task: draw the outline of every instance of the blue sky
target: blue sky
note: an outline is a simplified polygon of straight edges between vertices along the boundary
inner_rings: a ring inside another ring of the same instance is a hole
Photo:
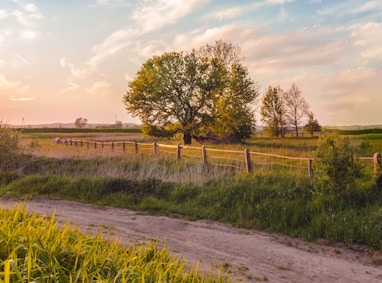
[[[61,1],[45,0],[0,0],[0,120],[12,124],[21,124],[23,117],[26,124],[61,122],[72,122],[79,117],[85,117],[92,123],[113,123],[116,119],[126,122],[140,122],[127,113],[122,102],[128,83],[147,59],[168,51],[187,51],[218,40],[230,41],[240,47],[245,58],[243,62],[248,68],[252,78],[258,85],[262,95],[270,84],[286,90],[294,83],[298,86],[320,123],[324,125],[351,125],[382,124],[382,0],[363,1],[353,0],[264,0],[260,1],[178,0],[136,0],[132,1],[114,0]]]

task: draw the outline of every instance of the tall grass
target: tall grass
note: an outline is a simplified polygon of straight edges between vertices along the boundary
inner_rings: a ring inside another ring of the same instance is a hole
[[[292,167],[285,167],[277,164],[261,165],[264,160],[254,159],[255,172],[248,174],[238,172],[228,167],[203,166],[203,164],[181,160],[177,161],[174,157],[165,158],[159,157],[153,158],[149,154],[129,155],[119,157],[100,157],[50,158],[44,157],[32,158],[24,164],[20,173],[0,174],[0,195],[58,197],[66,199],[145,211],[160,214],[180,214],[189,219],[211,219],[250,229],[259,229],[286,234],[311,240],[322,238],[352,244],[364,244],[377,249],[382,249],[382,219],[381,215],[382,203],[382,187],[373,178],[372,162],[365,164],[362,177],[346,185],[346,189],[339,197],[333,198],[329,195],[319,194],[321,187],[316,178],[310,179],[303,164],[286,164]],[[317,138],[271,139],[261,138],[249,141],[246,145],[236,146],[240,150],[250,146],[252,151],[258,151],[298,157],[312,157],[317,147]],[[368,143],[368,136],[357,136],[352,142],[358,145],[356,153],[382,150],[382,139],[372,138],[373,144]],[[52,145],[54,149],[66,150],[68,147]],[[223,149],[229,146],[218,146]]]
[[[323,238],[336,242],[344,242],[350,244],[363,244],[378,249],[382,249],[382,193],[370,179],[359,180],[357,186],[349,189],[339,199],[316,199],[314,184],[309,178],[296,179],[292,176],[279,173],[238,174],[217,180],[211,180],[202,184],[166,182],[157,179],[131,180],[125,178],[99,177],[79,177],[51,176],[33,175],[21,177],[1,187],[0,195],[21,196],[26,195],[52,197],[97,204],[146,211],[154,214],[169,215],[175,213],[183,216],[187,219],[210,219],[250,229],[257,229],[280,233],[303,238],[311,241]]]
[[[186,267],[186,261],[174,257],[166,247],[161,248],[154,242],[144,245],[129,247],[121,247],[117,241],[107,241],[103,239],[101,234],[95,236],[82,234],[78,229],[66,223],[62,228],[58,228],[54,216],[47,218],[33,214],[27,214],[26,205],[21,205],[16,208],[8,210],[0,209],[0,282],[139,282],[224,282],[228,280],[219,275],[199,274],[197,266],[191,269]]]

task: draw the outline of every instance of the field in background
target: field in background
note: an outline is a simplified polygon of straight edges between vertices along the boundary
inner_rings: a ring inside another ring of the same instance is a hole
[[[200,172],[206,170],[200,165],[211,165],[208,171],[214,178],[233,171],[242,172],[247,170],[248,162],[246,164],[246,148],[250,153],[251,170],[255,172],[262,172],[271,170],[282,171],[286,174],[294,175],[299,178],[309,176],[309,164],[307,159],[312,159],[317,146],[318,137],[288,137],[282,138],[254,137],[241,144],[227,145],[208,143],[204,145],[206,149],[203,154],[202,148],[203,144],[195,142],[190,146],[176,148],[180,144],[182,139],[181,134],[172,139],[158,140],[146,137],[135,131],[130,132],[112,131],[108,128],[105,133],[98,129],[92,132],[89,128],[84,131],[79,130],[71,132],[66,129],[62,132],[53,131],[33,129],[33,132],[22,132],[23,144],[30,147],[34,155],[57,158],[93,159],[98,158],[113,159],[114,176],[122,176],[131,177],[131,174],[115,169],[116,158],[124,163],[128,161],[140,161],[140,168],[146,172],[137,174],[146,179],[151,172],[153,177],[171,181],[179,180],[200,182]],[[362,130],[362,135],[355,131],[346,131],[356,149],[357,156],[372,159],[375,152],[382,152],[382,131],[368,130],[372,133]],[[162,176],[176,167],[180,167],[181,174],[185,175],[184,179],[180,176],[167,178]],[[369,160],[362,160],[370,175],[373,170],[373,162]],[[94,170],[102,176],[110,176],[110,172],[104,173]],[[55,139],[60,138],[62,143],[56,144]],[[179,159],[176,166],[169,164]],[[192,178],[192,174],[198,176],[197,180]],[[152,169],[160,164],[161,168]],[[159,146],[155,147],[154,142]],[[162,166],[169,166],[169,169]]]

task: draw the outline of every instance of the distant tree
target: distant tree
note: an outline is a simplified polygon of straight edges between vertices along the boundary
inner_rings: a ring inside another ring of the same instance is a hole
[[[284,98],[283,96],[285,107],[286,112],[285,114],[287,122],[294,127],[296,135],[297,137],[299,134],[299,127],[303,118],[308,114],[309,106],[308,104],[302,96],[300,91],[297,86],[293,83],[290,89],[286,92],[284,92]]]
[[[77,118],[75,121],[75,123],[74,123],[76,128],[84,128],[86,125],[88,121],[86,118],[79,117],[81,118]]]
[[[240,50],[230,43],[219,41],[214,45],[208,45],[188,53],[171,52],[156,56],[146,61],[138,72],[134,80],[129,83],[129,88],[123,99],[127,110],[142,120],[143,124],[142,129],[146,134],[169,137],[178,132],[182,132],[184,144],[191,144],[192,137],[197,137],[211,131],[218,136],[231,135],[238,139],[246,138],[252,127],[252,115],[249,105],[258,95],[254,82],[250,78],[247,70],[240,62]]]
[[[315,118],[313,112],[308,112],[308,122],[305,126],[304,129],[310,133],[313,138],[314,133],[317,132],[321,131],[321,127],[319,123]]]
[[[272,136],[280,137],[278,136],[284,136],[286,123],[286,111],[283,98],[283,92],[280,87],[273,87],[269,86],[268,90],[265,94],[263,98],[261,109],[261,120],[264,124],[264,130]]]

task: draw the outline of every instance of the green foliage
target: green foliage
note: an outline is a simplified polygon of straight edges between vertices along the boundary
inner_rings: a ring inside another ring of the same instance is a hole
[[[148,136],[150,136],[162,138],[170,138],[174,136],[179,130],[179,128],[177,124],[170,124],[163,126],[154,125],[147,123],[145,123],[142,127],[142,133]]]
[[[268,90],[265,94],[263,98],[261,109],[261,119],[264,124],[264,131],[268,133],[269,135],[277,137],[284,135],[284,128],[286,123],[285,118],[286,111],[282,96],[284,95],[280,87],[273,87],[269,86]]]
[[[357,135],[374,134],[382,134],[382,129],[380,128],[373,128],[369,129],[365,129],[349,130],[334,130],[340,135]],[[381,136],[379,135],[376,135],[372,137],[376,138],[381,139]]]
[[[310,133],[312,138],[315,132],[319,132],[321,131],[321,127],[319,123],[315,118],[313,112],[309,112],[308,115],[308,122],[305,126],[304,129]]]
[[[334,199],[343,197],[345,193],[351,189],[354,185],[357,178],[361,177],[361,166],[357,159],[355,158],[354,149],[350,144],[350,139],[337,136],[333,136],[325,135],[320,137],[317,150],[315,154],[315,165],[314,173],[318,182],[317,187],[317,195],[324,198],[329,202]]]
[[[17,162],[20,157],[20,150],[21,150],[19,142],[19,136],[20,132],[3,125],[0,122],[0,171],[9,171],[15,169]]]
[[[215,47],[208,46],[186,54],[177,52],[165,53],[159,56],[155,56],[144,63],[134,79],[129,84],[129,89],[123,98],[126,109],[134,115],[140,117],[145,126],[145,132],[157,136],[171,136],[176,132],[171,130],[178,128],[184,135],[184,144],[191,144],[191,136],[199,136],[202,132],[213,131],[215,135],[234,136],[238,139],[245,139],[252,128],[253,116],[248,105],[253,102],[258,95],[254,82],[250,79],[248,71],[234,55],[238,49],[231,44],[219,41]],[[226,127],[228,122],[230,126]]]
[[[1,184],[0,194],[10,196],[45,196],[138,210],[142,210],[161,215],[174,214],[183,215],[188,219],[209,219],[229,223],[235,226],[265,230],[313,240],[322,238],[354,244],[361,243],[382,250],[381,240],[382,219],[381,215],[382,197],[380,190],[376,190],[372,180],[357,182],[342,193],[340,198],[333,198],[328,202],[322,198],[317,198],[316,191],[317,185],[308,178],[298,179],[281,171],[279,173],[240,175],[231,176],[224,179],[210,181],[199,185],[191,183],[167,182],[156,179],[146,179],[133,181],[125,178],[107,177],[67,177],[55,175],[45,176],[40,175],[20,176],[10,177]]]
[[[283,97],[286,110],[286,119],[289,125],[293,127],[297,136],[299,136],[299,128],[301,121],[306,115],[308,111],[309,106],[303,97],[302,98],[301,92],[294,82],[290,89],[284,93]]]
[[[8,210],[0,209],[0,282],[118,282],[227,282],[227,278],[205,274],[200,276],[197,271],[186,266],[186,262],[173,257],[166,247],[159,249],[155,242],[135,247],[121,247],[117,242],[104,240],[101,233],[95,236],[81,234],[78,229],[70,226],[67,222],[60,230],[53,216],[48,219],[34,214],[28,215],[26,205],[21,205],[14,209]]]
[[[77,118],[74,123],[77,129],[78,128],[84,128],[86,125],[88,121],[86,118],[85,118],[79,117],[81,118]]]

